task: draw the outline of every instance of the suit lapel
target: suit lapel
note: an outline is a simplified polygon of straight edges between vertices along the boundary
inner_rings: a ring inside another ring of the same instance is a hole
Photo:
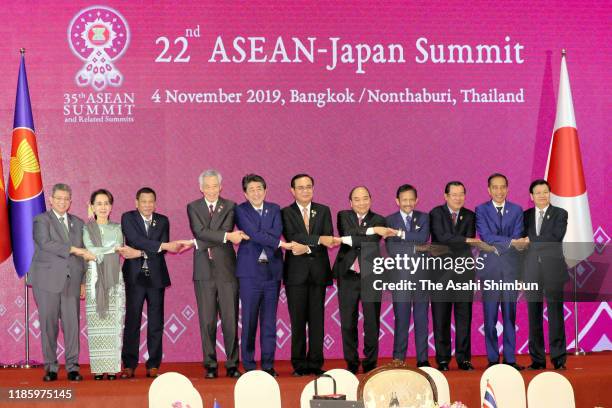
[[[144,219],[138,211],[136,210],[133,214],[134,220],[136,225],[137,225],[141,232],[144,236],[148,236],[145,226]]]
[[[311,233],[309,232],[311,231],[307,231],[304,223],[302,214],[300,209],[296,202],[295,202],[289,207],[291,207],[293,212],[295,221],[296,221],[297,225],[299,225],[303,232]],[[309,229],[313,228],[312,227],[312,223],[310,221],[309,223]],[[311,203],[311,207],[312,209],[312,205]]]
[[[213,210],[212,218],[210,218],[210,224],[209,224],[211,229],[218,229],[220,224],[223,219],[223,215],[226,210],[226,207],[223,199],[219,197],[216,204],[215,208]],[[206,212],[208,214],[208,208]]]

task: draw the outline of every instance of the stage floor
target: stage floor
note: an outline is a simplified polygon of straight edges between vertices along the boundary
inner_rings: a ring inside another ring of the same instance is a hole
[[[106,407],[148,407],[148,389],[152,380],[145,377],[144,365],[137,368],[135,379],[110,381],[94,381],[89,371],[89,366],[82,366],[81,372],[84,376],[84,381],[77,383],[67,381],[65,371],[60,369],[59,380],[50,384],[42,382],[43,368],[31,369],[0,369],[0,383],[3,395],[0,400],[0,407],[85,407],[89,408]],[[608,407],[612,398],[612,352],[601,352],[583,356],[569,356],[567,365],[568,369],[561,373],[567,377],[574,387],[577,407]],[[166,363],[161,366],[161,372],[176,371],[187,376],[202,395],[205,408],[212,408],[215,398],[222,408],[233,408],[233,388],[235,381],[224,377],[225,373],[221,368],[219,378],[214,380],[204,380],[202,366],[197,363]],[[450,385],[451,399],[455,401],[461,401],[471,408],[479,408],[479,379],[486,366],[485,356],[478,356],[473,359],[476,370],[469,372],[461,371],[451,364],[451,371],[445,373]],[[299,408],[299,398],[304,385],[315,377],[301,377],[295,378],[291,376],[292,369],[289,361],[278,361],[275,368],[279,373],[278,381],[281,389],[283,407],[292,408]],[[16,388],[42,389],[57,388],[71,388],[74,396],[73,401],[37,403],[31,401],[6,400],[8,390]],[[344,362],[340,360],[331,360],[326,362],[325,369],[344,368]],[[526,371],[522,371],[526,387],[531,379],[541,371]],[[526,356],[518,356],[518,364],[527,365],[530,359]],[[409,365],[415,365],[414,359],[408,359]],[[381,359],[380,364],[388,363],[389,359]]]

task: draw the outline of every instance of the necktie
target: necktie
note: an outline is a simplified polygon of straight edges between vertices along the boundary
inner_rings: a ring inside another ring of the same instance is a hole
[[[356,273],[360,273],[359,256],[357,256],[354,262],[351,267],[352,270]],[[360,227],[365,216],[358,216],[358,224]]]
[[[541,231],[541,227],[543,222],[544,216],[544,210],[539,210],[539,215],[536,226],[536,233],[539,237]]]
[[[502,223],[503,213],[502,214],[503,207],[499,206],[501,207],[496,206],[496,207],[498,214],[499,224],[500,228],[502,227]]]
[[[302,211],[303,219],[304,223],[307,233],[309,233],[309,215],[307,209],[308,208],[303,208]]]
[[[412,217],[409,215],[408,215],[405,220],[405,222],[406,232],[410,232],[411,230]]]
[[[453,211],[451,213],[452,222],[453,226],[456,226],[457,220],[457,213]]]
[[[262,251],[258,259],[265,262],[268,261],[267,254],[266,256],[265,250],[262,250]],[[257,209],[258,214],[259,214],[261,217],[263,213],[263,209]]]
[[[69,240],[69,231],[67,226],[65,222],[65,218],[66,217],[62,216],[58,218],[62,226],[64,233],[66,239]]]
[[[209,224],[209,228],[211,223],[214,211],[214,206],[211,204],[208,205],[210,219]],[[207,250],[208,254],[208,258],[212,260],[213,259],[212,252],[212,248],[208,248]]]
[[[142,269],[144,272],[145,276],[150,276],[150,272],[149,271],[147,258],[145,257],[143,260]],[[145,219],[145,228],[147,236],[149,235],[149,233],[152,221],[150,220]]]

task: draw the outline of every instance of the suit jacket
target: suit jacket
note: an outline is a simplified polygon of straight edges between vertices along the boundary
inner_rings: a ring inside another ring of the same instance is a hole
[[[358,222],[358,218],[356,213],[352,210],[341,210],[337,216],[337,223],[338,231],[340,236],[350,236],[352,240],[352,246],[342,244],[339,250],[334,263],[333,270],[334,277],[338,279],[351,275],[350,269],[356,259],[360,258],[362,248],[362,244],[375,244],[371,254],[369,250],[366,256],[371,257],[380,256],[380,251],[378,245],[380,238],[377,234],[370,235],[366,235],[367,228],[378,226],[386,226],[385,218],[371,211],[368,212],[359,226]],[[361,259],[359,261],[361,266]]]
[[[224,234],[234,230],[234,214],[235,202],[219,197],[212,218],[204,197],[188,204],[187,209],[191,231],[197,243],[197,248],[194,252],[193,265],[193,280],[215,280],[235,282],[236,254],[231,241],[223,242]],[[209,257],[209,249],[212,257],[212,263]]]
[[[427,242],[429,238],[429,218],[428,214],[413,209],[412,215],[411,232],[407,232],[405,223],[399,210],[386,218],[387,226],[394,229],[404,231],[405,235],[404,240],[400,237],[391,237],[386,239],[386,247],[390,256],[401,255],[406,254],[410,256],[421,256],[415,250],[415,245],[423,244]],[[422,277],[422,271],[417,271],[413,274],[407,270],[402,270],[397,277],[408,278],[413,279]]]
[[[463,207],[459,210],[457,219],[454,226],[448,205],[444,204],[434,208],[429,212],[432,243],[447,245],[450,252],[441,256],[446,257],[451,257],[455,258],[462,257],[472,257],[472,253],[471,246],[466,243],[466,238],[474,238],[476,234],[475,213],[472,211]],[[474,270],[473,267],[459,276],[462,278],[472,279]],[[451,275],[444,273],[449,276]]]
[[[83,227],[84,223],[80,218],[66,213],[69,227],[69,239],[67,239],[64,230],[54,212],[50,210],[34,217],[33,234],[35,250],[28,275],[28,282],[34,287],[53,293],[62,293],[68,274],[71,278],[68,292],[74,296],[80,295],[80,285],[85,282],[86,262],[81,258],[69,253],[71,246],[83,248]]]
[[[309,217],[309,230],[307,231],[304,223],[302,214],[296,202],[282,209],[283,235],[288,242],[293,241],[309,246],[311,253],[295,256],[290,250],[285,253],[284,274],[284,285],[300,285],[305,283],[309,280],[318,285],[332,285],[331,269],[327,247],[318,244],[319,236],[333,236],[333,227],[330,210],[327,206],[312,202]]]
[[[512,239],[517,239],[522,237],[523,233],[523,211],[520,206],[506,200],[501,225],[500,225],[498,213],[492,201],[488,201],[476,207],[476,229],[481,239],[485,242],[495,247],[499,255],[492,253],[488,253],[481,256],[484,258],[484,267],[477,275],[496,280],[503,279],[507,281],[518,279],[520,274],[519,267],[519,254],[510,244]]]
[[[171,283],[165,259],[165,251],[159,251],[161,244],[169,242],[169,221],[167,217],[161,214],[153,213],[152,218],[152,223],[147,234],[144,220],[141,215],[136,209],[123,214],[121,220],[121,226],[126,241],[125,244],[133,248],[144,251],[147,256],[147,264],[151,275],[147,277],[140,271],[145,258],[125,259],[123,267],[124,280],[128,286],[138,284],[142,286],[156,288],[163,288],[171,285]]]
[[[524,272],[523,279],[527,282],[537,282],[542,281],[545,285],[557,282],[564,282],[569,279],[563,251],[562,244],[567,228],[568,212],[563,209],[549,204],[541,226],[540,235],[536,235],[536,216],[540,216],[533,207],[524,212],[524,236],[528,236],[531,243],[524,256]]]
[[[282,220],[280,208],[276,203],[263,202],[263,215],[259,215],[250,202],[247,201],[235,207],[235,218],[237,227],[248,235],[251,239],[241,241],[237,255],[236,278],[245,278],[262,279],[257,262],[263,249],[269,261],[268,267],[272,272],[274,280],[281,280],[283,267],[282,251],[279,245],[282,232]]]

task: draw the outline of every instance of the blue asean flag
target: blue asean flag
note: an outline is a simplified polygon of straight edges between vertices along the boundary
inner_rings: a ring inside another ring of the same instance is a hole
[[[10,176],[8,185],[10,226],[13,251],[13,260],[18,277],[23,277],[28,272],[34,252],[33,227],[33,220],[35,216],[45,211],[45,203],[43,194],[41,173],[27,80],[24,55],[22,51],[19,70],[12,137],[12,143],[9,172]]]

